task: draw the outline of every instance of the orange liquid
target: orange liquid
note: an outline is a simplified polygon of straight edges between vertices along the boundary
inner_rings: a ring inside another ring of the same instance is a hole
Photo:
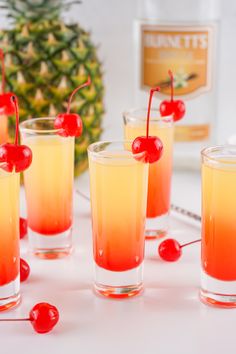
[[[7,142],[9,138],[8,133],[8,117],[5,115],[0,115],[0,144],[5,143]]]
[[[0,286],[7,284],[15,280],[19,273],[19,174],[9,174],[0,169]]]
[[[202,266],[205,272],[209,275],[220,280],[227,281],[236,281],[236,219],[235,215],[236,209],[236,171],[229,167],[224,168],[218,168],[210,166],[204,165],[202,172],[202,186],[203,190],[202,213]]]
[[[173,139],[174,129],[172,124],[167,123],[167,126],[153,123],[154,124],[150,123],[150,135],[157,136],[161,139],[164,147],[163,152],[161,159],[157,162],[149,165],[148,191],[147,208],[147,212],[146,216],[149,218],[153,218],[168,213],[170,206],[171,181],[172,173],[172,155]],[[134,124],[136,125],[127,124],[125,127],[125,139],[133,141],[137,136],[145,135],[146,129],[146,124],[140,125]]]
[[[111,159],[104,159],[97,161],[90,158],[89,162],[90,168],[91,199],[92,203],[92,215],[94,255],[94,260],[98,266],[111,271],[126,271],[137,267],[142,263],[144,256],[144,237],[147,190],[147,180],[148,166],[133,159],[126,160],[122,156],[120,159],[116,158],[115,162]]]
[[[23,139],[23,143],[32,149],[33,159],[31,166],[24,173],[24,181],[26,190],[26,194],[28,215],[28,226],[34,231],[44,235],[54,235],[68,230],[72,224],[72,207],[73,185],[74,157],[74,140],[71,138],[64,138],[57,136],[36,136]]]

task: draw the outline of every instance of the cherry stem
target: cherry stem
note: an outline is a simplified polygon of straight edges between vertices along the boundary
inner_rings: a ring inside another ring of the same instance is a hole
[[[15,138],[15,145],[18,145],[19,137],[19,113],[18,102],[16,96],[13,95],[11,98],[12,101],[14,105],[15,111],[16,121]]]
[[[5,85],[5,70],[4,57],[4,53],[2,49],[0,49],[0,56],[2,67],[2,84],[1,82],[2,86],[2,93],[4,93]]]
[[[76,92],[85,87],[89,86],[91,83],[91,79],[89,75],[87,82],[86,82],[83,84],[74,89],[69,98],[69,100],[67,110],[67,112],[65,113],[69,114],[70,112],[70,108],[73,96],[74,96]]]
[[[156,88],[151,88],[150,90],[149,99],[148,108],[147,117],[146,134],[147,139],[149,136],[149,130],[150,116],[151,106],[153,94],[160,91],[160,87],[154,87]]]
[[[174,90],[174,79],[173,74],[171,70],[169,70],[168,73],[170,77],[171,83],[171,102],[173,102]]]
[[[19,319],[0,319],[1,323],[3,321],[13,322],[14,321],[30,321],[30,318],[23,318]]]
[[[180,246],[182,248],[189,245],[199,242],[201,242],[201,239],[198,239],[187,243]]]

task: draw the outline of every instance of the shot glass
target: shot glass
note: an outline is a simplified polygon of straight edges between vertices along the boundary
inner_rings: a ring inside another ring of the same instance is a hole
[[[144,255],[145,227],[145,220],[147,197],[148,165],[141,161],[144,157],[143,153],[134,156],[126,147],[125,142],[97,142],[88,147],[92,214],[93,242],[93,250],[95,266],[95,290],[102,295],[109,297],[129,297],[137,294],[143,289],[143,280],[142,276]]]
[[[207,148],[202,151],[202,237],[201,260],[201,285],[200,296],[202,301],[207,304],[223,307],[236,307],[236,223],[235,219],[236,205],[236,146],[229,146],[216,146]]]
[[[73,192],[74,162],[74,137],[63,137],[58,135],[58,131],[54,129],[54,118],[38,118],[25,121],[20,124],[20,128],[22,143],[27,145],[31,148],[33,155],[33,160],[31,166],[24,173],[24,182],[26,194],[28,221],[28,232],[30,248],[35,255],[44,258],[57,258],[65,256],[71,252],[72,246],[72,226]]]
[[[150,135],[157,136],[161,139],[164,147],[161,159],[155,163],[149,165],[148,189],[147,208],[147,217],[145,234],[146,238],[160,238],[166,235],[168,229],[170,205],[172,168],[173,150],[174,126],[172,116],[161,117],[158,110],[152,109],[150,116],[150,124],[149,129]],[[124,112],[123,116],[124,126],[124,133],[125,139],[132,141],[138,136],[146,135],[146,125],[147,109],[135,109]]]
[[[20,299],[20,292],[19,294],[20,285],[19,262],[20,262],[19,249],[19,174],[13,173],[8,173],[0,169],[0,311],[6,310],[15,306],[19,303]]]

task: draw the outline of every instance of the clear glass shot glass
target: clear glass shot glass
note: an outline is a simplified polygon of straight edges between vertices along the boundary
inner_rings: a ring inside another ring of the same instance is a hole
[[[229,146],[216,146],[207,148],[202,151],[202,235],[201,262],[201,285],[200,296],[202,301],[207,304],[223,307],[236,307],[236,219],[235,215],[236,211],[236,146],[227,145]]]
[[[31,251],[37,256],[44,258],[57,258],[65,256],[71,252],[72,246],[73,194],[74,164],[74,137],[63,137],[58,135],[58,131],[54,129],[54,118],[38,118],[25,121],[20,124],[20,128],[22,144],[28,145],[31,149],[33,154],[33,158],[32,165],[24,173],[24,182],[26,194],[28,221],[28,232],[30,247]]]
[[[163,144],[163,153],[161,159],[155,163],[149,165],[148,189],[146,230],[145,232],[146,238],[160,238],[166,235],[168,230],[170,205],[172,169],[173,151],[174,127],[172,116],[162,117],[161,118],[159,110],[151,109],[149,131],[150,135],[157,136],[160,138]],[[147,109],[132,109],[123,113],[124,129],[124,135],[126,140],[133,141],[138,136],[146,136],[146,129]]]
[[[144,157],[143,153],[134,156],[128,149],[129,144],[124,142],[99,142],[88,146],[91,198],[93,238],[93,250],[95,266],[95,290],[104,296],[120,298],[133,296],[139,293],[143,287],[143,279],[142,275],[143,269],[145,234],[145,221],[147,197],[148,165],[141,161]]]
[[[18,173],[8,173],[0,169],[0,311],[6,310],[15,306],[20,302],[20,280],[19,267],[20,263],[19,240],[19,185],[20,185]]]

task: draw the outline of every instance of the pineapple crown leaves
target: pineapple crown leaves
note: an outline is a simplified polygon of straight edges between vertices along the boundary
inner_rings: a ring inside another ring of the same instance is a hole
[[[0,9],[7,10],[7,17],[14,19],[16,21],[25,22],[29,20],[34,21],[45,19],[50,20],[59,18],[62,10],[68,10],[71,6],[76,4],[80,4],[82,2],[79,0],[73,0],[69,1],[63,0],[0,0]]]

